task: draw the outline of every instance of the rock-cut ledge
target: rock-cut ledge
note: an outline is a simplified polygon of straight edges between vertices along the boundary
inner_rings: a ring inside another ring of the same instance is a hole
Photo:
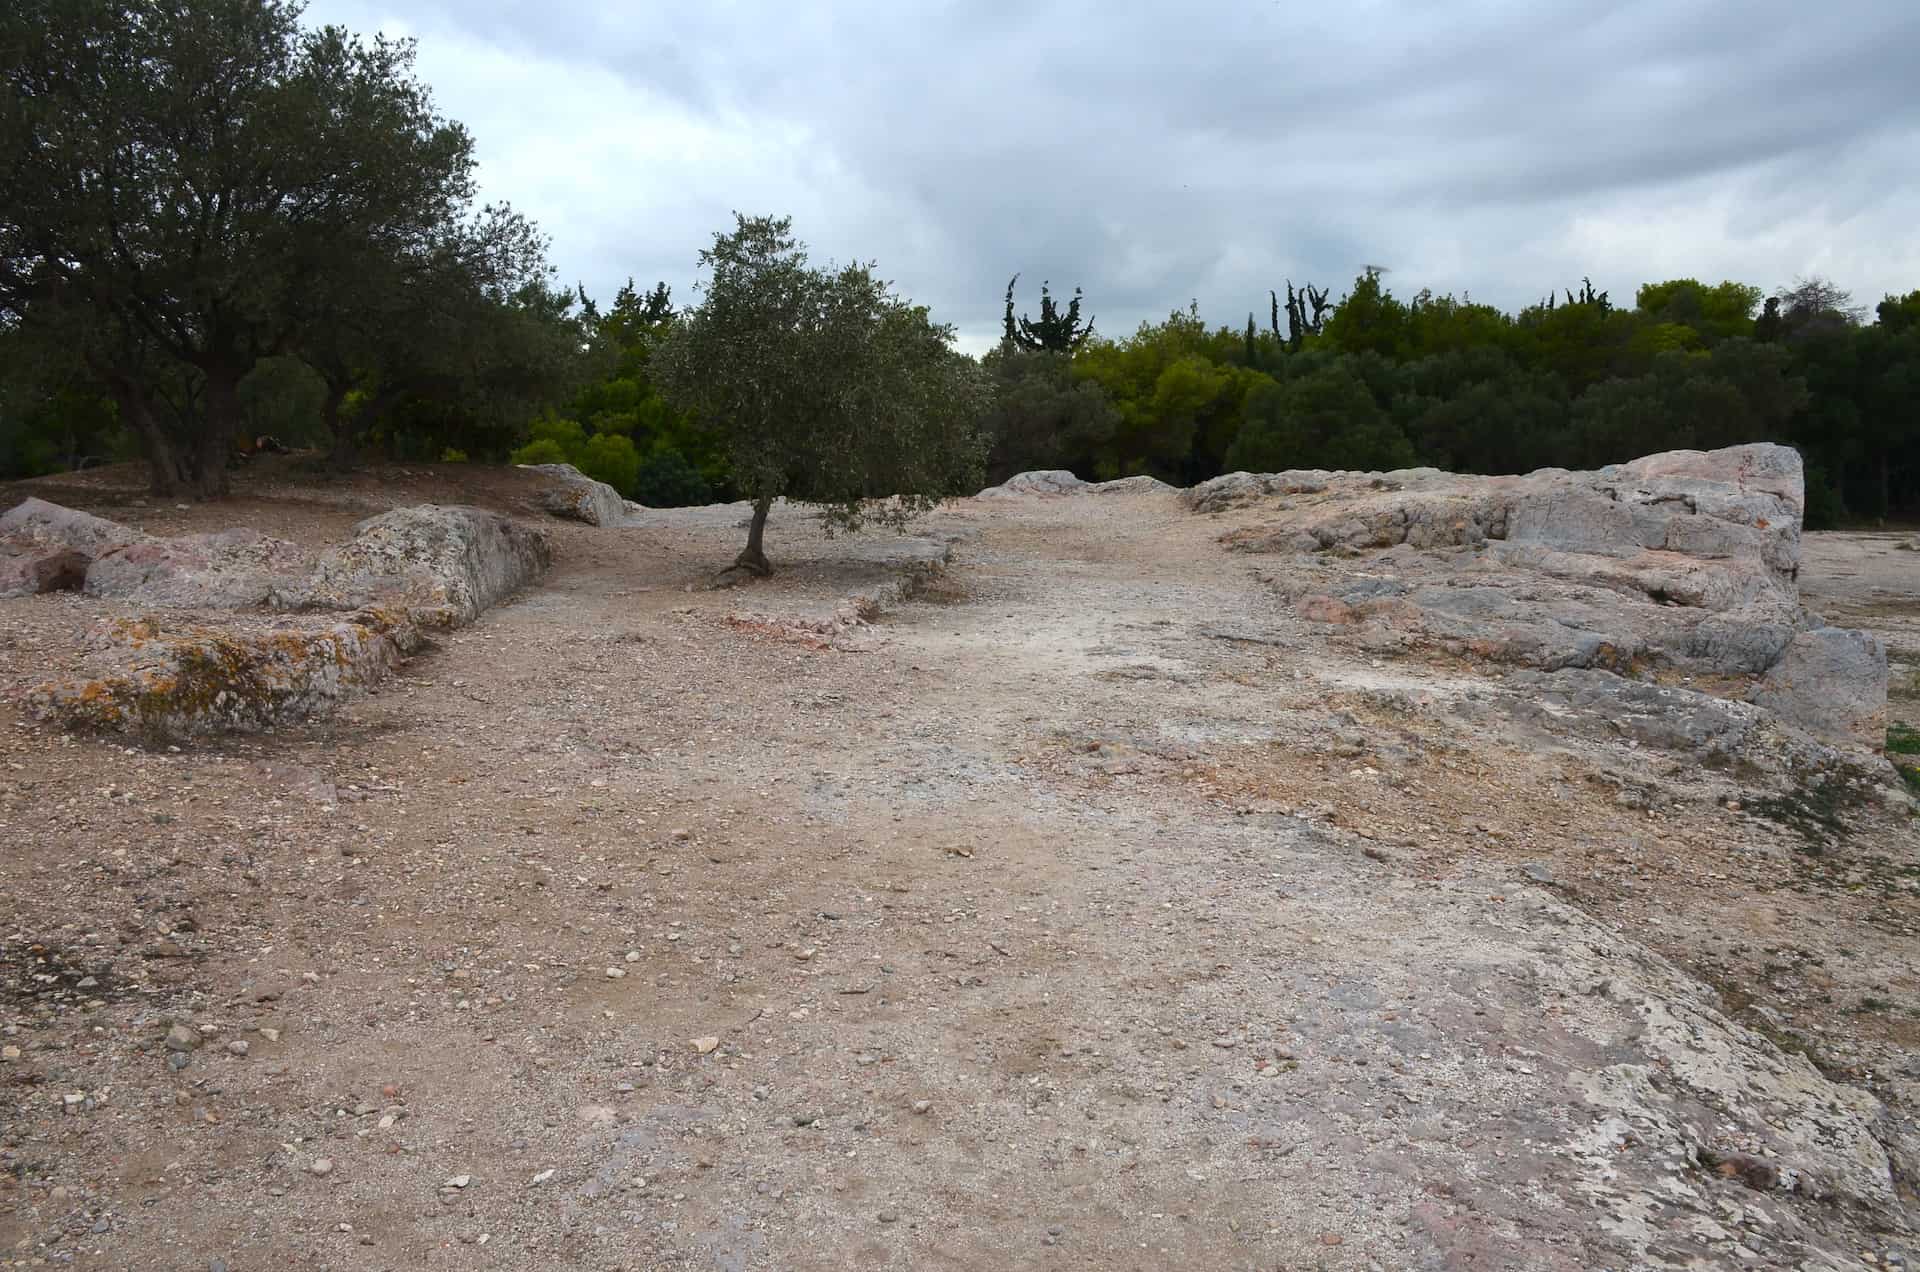
[[[1301,471],[1223,476],[1193,488],[1182,497],[1195,512],[1254,514],[1222,538],[1234,550],[1295,556],[1286,585],[1302,618],[1349,630],[1363,645],[1384,653],[1428,647],[1546,673],[1593,669],[1632,679],[1689,677],[1768,711],[1779,720],[1828,744],[1878,749],[1885,741],[1888,669],[1885,647],[1867,633],[1832,627],[1802,606],[1797,585],[1805,494],[1800,456],[1786,446],[1754,444],[1707,452],[1672,451],[1586,473],[1552,469],[1511,477],[1473,477],[1422,469],[1377,473]]]
[[[27,695],[36,716],[76,730],[122,732],[153,740],[178,741],[227,732],[263,730],[330,714],[351,696],[378,682],[425,644],[429,630],[460,626],[542,575],[552,562],[547,536],[487,510],[422,504],[359,522],[353,538],[312,558],[298,546],[242,529],[163,540],[40,500],[29,500],[0,518],[0,579],[13,579],[13,593],[67,589],[149,609],[145,617],[103,617],[91,631],[79,673],[42,684]]]

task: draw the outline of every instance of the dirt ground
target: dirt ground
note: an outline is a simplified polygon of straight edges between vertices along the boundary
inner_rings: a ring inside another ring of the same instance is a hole
[[[1148,495],[956,505],[915,532],[953,547],[949,571],[873,625],[824,635],[819,620],[902,559],[892,535],[827,540],[795,513],[775,518],[775,579],[719,592],[703,586],[738,546],[737,509],[648,515],[618,530],[550,522],[558,564],[544,584],[459,631],[328,723],[172,752],[57,734],[24,717],[18,695],[66,664],[102,605],[71,594],[0,601],[0,1011],[4,1026],[0,1265],[102,1268],[1331,1268],[1838,1267],[1907,1259],[1912,1194],[1858,1206],[1839,1188],[1767,1193],[1674,1154],[1695,1097],[1609,1094],[1609,1076],[1645,1070],[1661,1091],[1730,1044],[1782,1103],[1697,1112],[1725,1156],[1786,1125],[1792,1099],[1835,1109],[1806,1139],[1809,1174],[1870,1151],[1818,1073],[1886,1101],[1879,1142],[1913,1134],[1920,845],[1897,781],[1840,810],[1824,843],[1759,809],[1781,792],[1764,778],[1488,722],[1486,669],[1350,651],[1295,618],[1255,562],[1220,548],[1225,522]],[[355,519],[408,501],[478,502],[534,519],[521,473],[424,465],[312,488],[285,463],[249,472],[236,499],[186,508],[142,503],[114,470],[30,490],[162,534],[243,524],[308,543],[345,539]],[[1872,539],[1810,537],[1808,604],[1885,634],[1908,671],[1920,642],[1919,556]]]

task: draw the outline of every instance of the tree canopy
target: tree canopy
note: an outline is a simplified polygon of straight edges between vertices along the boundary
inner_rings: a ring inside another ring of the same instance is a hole
[[[434,361],[434,337],[476,347],[471,321],[543,270],[537,236],[504,209],[473,216],[473,142],[463,127],[436,115],[428,88],[414,76],[412,42],[357,38],[339,27],[301,28],[298,6],[279,0],[23,0],[0,15],[0,306],[10,320],[69,341],[146,448],[158,490],[224,491],[228,454],[243,424],[240,384],[263,359],[291,353],[307,357],[335,388],[368,375],[385,381]]]
[[[732,233],[718,233],[699,259],[707,274],[699,303],[682,313],[653,353],[652,372],[672,403],[693,413],[723,437],[734,485],[755,507],[747,543],[735,566],[759,574],[771,571],[761,542],[768,513],[776,497],[820,504],[831,523],[851,530],[867,519],[897,524],[948,496],[970,492],[980,478],[984,439],[977,424],[988,403],[988,385],[976,364],[953,351],[951,329],[931,322],[926,310],[899,297],[865,263],[826,268],[812,266],[786,218],[737,216]]]

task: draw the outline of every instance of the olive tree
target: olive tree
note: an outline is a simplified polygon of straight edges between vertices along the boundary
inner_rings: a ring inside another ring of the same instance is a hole
[[[361,246],[405,254],[461,218],[474,197],[472,143],[464,128],[438,117],[406,41],[361,40],[338,28],[301,29],[299,5],[288,0],[18,0],[0,7],[0,309],[14,321],[65,327],[82,318],[89,362],[147,444],[157,490],[224,491],[226,453],[241,421],[239,385],[260,359],[296,352],[313,311],[310,300],[364,276]],[[154,406],[154,374],[173,379],[185,373],[199,400],[178,430]]]
[[[981,422],[990,400],[990,384],[975,362],[954,351],[952,328],[931,322],[926,309],[902,299],[864,263],[826,269],[811,265],[787,218],[736,216],[736,227],[699,255],[706,273],[698,304],[683,312],[654,355],[650,370],[671,403],[693,412],[723,437],[734,482],[753,508],[747,544],[730,569],[771,574],[762,539],[768,514],[777,497],[818,504],[829,527],[853,530],[867,520],[897,526],[979,482],[985,449]]]

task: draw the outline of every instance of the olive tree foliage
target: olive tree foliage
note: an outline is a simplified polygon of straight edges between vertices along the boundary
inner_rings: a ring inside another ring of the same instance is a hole
[[[865,264],[815,268],[792,233],[790,218],[737,216],[733,232],[719,233],[698,260],[707,273],[698,304],[684,311],[652,355],[651,374],[675,408],[691,411],[723,437],[734,484],[754,508],[747,544],[731,568],[762,575],[772,572],[762,544],[766,518],[776,497],[818,504],[829,527],[852,530],[868,520],[898,527],[942,500],[978,487],[985,447],[981,422],[992,396],[989,381],[973,361],[954,351],[952,328],[931,322],[927,310],[901,298]]]
[[[463,216],[473,197],[471,139],[462,127],[437,116],[407,41],[362,40],[337,27],[302,29],[299,6],[286,0],[15,0],[0,8],[0,310],[12,321],[68,333],[147,449],[157,490],[219,494],[226,488],[226,457],[244,417],[239,385],[261,359],[302,352],[318,325],[337,318],[337,298],[379,284],[395,259],[426,252]],[[165,410],[157,396],[184,376],[198,402],[185,413]]]
[[[366,440],[399,423],[395,416],[437,409],[467,417],[473,437],[460,440],[477,448],[490,433],[508,434],[585,370],[581,350],[584,338],[571,294],[547,286],[546,241],[532,224],[507,207],[487,206],[474,216],[423,229],[399,242],[366,241],[356,246],[357,270],[342,273],[299,302],[310,320],[303,323],[295,349],[328,385],[321,412],[330,440],[330,461],[335,468],[351,468]]]

